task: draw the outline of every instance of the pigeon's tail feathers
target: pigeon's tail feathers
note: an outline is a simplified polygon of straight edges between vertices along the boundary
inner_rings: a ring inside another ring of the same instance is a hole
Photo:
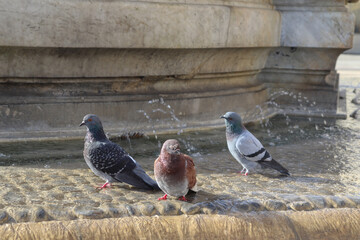
[[[289,171],[285,168],[279,163],[274,159],[270,160],[272,161],[263,161],[259,162],[262,166],[267,167],[274,169],[278,171],[282,174],[289,176],[290,176],[290,175]]]
[[[199,191],[197,186],[197,182],[190,190],[194,192],[198,192]]]
[[[155,181],[147,175],[143,169],[137,164],[135,168],[132,169],[127,171],[123,171],[119,173],[114,176],[115,179],[121,182],[124,182],[131,185],[141,189],[150,190],[160,190],[160,189]]]
[[[133,170],[134,173],[143,180],[143,182],[147,184],[152,190],[156,190],[159,191],[161,190],[158,185],[156,181],[151,178],[151,177],[147,175],[143,169],[142,170],[141,166],[137,165]]]

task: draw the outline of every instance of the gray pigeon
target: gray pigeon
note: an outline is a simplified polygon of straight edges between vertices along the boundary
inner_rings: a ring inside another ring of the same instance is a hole
[[[98,176],[107,181],[100,189],[105,188],[113,182],[124,182],[141,189],[152,190],[160,190],[156,182],[146,174],[142,168],[127,152],[118,145],[110,141],[105,134],[100,120],[95,114],[89,114],[84,117],[80,126],[86,125],[87,129],[85,140],[83,155],[86,162],[90,169]]]
[[[272,158],[268,151],[266,150],[257,138],[246,129],[242,123],[241,117],[237,113],[233,112],[227,112],[226,114],[220,117],[225,119],[226,129],[226,134],[227,144],[230,152],[233,156],[243,167],[241,173],[244,175],[248,175],[249,171],[255,170],[261,168],[271,168],[276,170],[285,175],[290,175],[289,171]]]

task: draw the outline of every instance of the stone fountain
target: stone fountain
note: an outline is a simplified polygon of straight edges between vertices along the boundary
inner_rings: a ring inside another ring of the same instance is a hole
[[[336,60],[341,53],[351,47],[355,20],[353,15],[347,11],[346,4],[358,1],[332,0],[229,0],[117,0],[111,1],[69,0],[2,0],[0,4],[0,163],[0,235],[7,239],[75,239],[98,238],[166,239],[193,238],[274,239],[354,239],[360,235],[360,205],[358,168],[357,135],[348,131],[358,132],[360,126],[349,121],[335,128],[326,126],[314,136],[301,137],[305,132],[300,125],[289,126],[279,121],[280,129],[286,132],[266,132],[261,138],[268,139],[265,146],[291,170],[293,177],[285,178],[269,175],[255,175],[248,178],[239,178],[235,172],[238,167],[226,150],[223,130],[206,131],[206,136],[196,136],[198,132],[176,136],[191,150],[196,141],[199,152],[192,152],[198,169],[198,179],[201,190],[190,202],[171,201],[157,202],[158,193],[143,192],[121,184],[108,191],[97,191],[94,187],[101,180],[85,167],[81,153],[84,130],[77,127],[85,114],[94,113],[100,116],[107,132],[116,135],[122,131],[145,132],[168,132],[216,127],[224,124],[218,117],[228,110],[241,112],[248,122],[270,117],[279,113],[291,116],[324,116],[332,118],[345,118],[339,95],[339,76],[335,69]],[[155,139],[141,139],[131,142],[132,146],[124,148],[138,151],[137,160],[153,178],[152,166],[158,144],[169,134]],[[62,139],[70,137],[75,138],[67,141],[50,141],[52,137]],[[254,109],[260,109],[262,114],[246,115]],[[18,141],[45,139],[49,141]]]
[[[109,127],[109,132],[119,132],[121,128],[133,131],[170,130],[164,123],[169,121],[169,117],[160,112],[154,113],[153,118],[158,119],[149,129],[149,121],[138,111],[153,112],[153,106],[148,102],[157,99],[172,107],[179,120],[189,128],[218,125],[221,121],[216,118],[228,110],[243,113],[260,105],[264,109],[265,117],[277,113],[266,105],[270,94],[281,89],[301,94],[311,102],[316,102],[316,109],[312,109],[312,115],[320,115],[319,110],[329,116],[345,117],[338,110],[338,75],[334,68],[338,55],[351,47],[354,27],[354,17],[346,8],[347,1],[331,0],[327,1],[249,0],[243,1],[205,0],[197,1],[165,0],[123,1],[7,0],[1,2],[0,51],[0,139],[66,137],[84,135],[75,127],[86,113],[97,113]],[[298,101],[280,97],[275,100],[288,115],[309,115],[309,111],[298,109]]]

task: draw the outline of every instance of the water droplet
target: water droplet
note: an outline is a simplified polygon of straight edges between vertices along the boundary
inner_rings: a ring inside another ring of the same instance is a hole
[[[197,153],[192,153],[191,156],[194,157],[200,157],[203,155],[199,152],[195,152]]]

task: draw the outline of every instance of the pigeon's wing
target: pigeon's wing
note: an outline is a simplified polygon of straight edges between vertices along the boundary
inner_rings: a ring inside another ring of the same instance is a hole
[[[274,160],[270,154],[263,146],[260,142],[254,135],[247,131],[243,135],[239,137],[238,141],[236,143],[236,147],[237,149],[244,158],[250,161],[256,162],[260,164],[261,166],[274,169],[285,175],[290,175],[288,170],[275,160]]]
[[[118,181],[127,183],[136,187],[144,189],[158,189],[156,182],[148,176],[138,163],[123,149],[118,145],[110,141],[105,143],[100,143],[100,146],[91,150],[89,153],[90,158],[93,164],[96,169],[109,175]]]
[[[195,192],[197,191],[196,178],[196,172],[195,165],[192,158],[189,156],[185,154],[183,154],[184,159],[185,157],[186,167],[186,176],[189,183],[188,184],[188,188]]]
[[[120,146],[114,143],[110,142],[100,142],[99,145],[90,149],[88,154],[89,158],[96,169],[109,175],[113,175],[124,170],[125,168],[130,169],[135,168],[136,163],[130,157]]]
[[[249,161],[258,162],[270,161],[273,159],[272,158],[268,151],[267,151],[256,137],[248,131],[247,131],[240,135],[236,143],[236,147],[237,151],[239,151],[240,155]]]
[[[276,170],[285,175],[290,176],[290,175],[289,171],[285,168],[279,163],[274,159],[270,160],[272,161],[267,161],[259,162],[263,167],[272,168]]]
[[[124,171],[117,173],[115,177],[114,178],[120,181],[122,181],[137,187],[139,188],[151,190],[160,190],[159,186],[158,186],[157,182],[147,175],[140,165],[136,163],[136,167],[128,171],[125,167]]]

